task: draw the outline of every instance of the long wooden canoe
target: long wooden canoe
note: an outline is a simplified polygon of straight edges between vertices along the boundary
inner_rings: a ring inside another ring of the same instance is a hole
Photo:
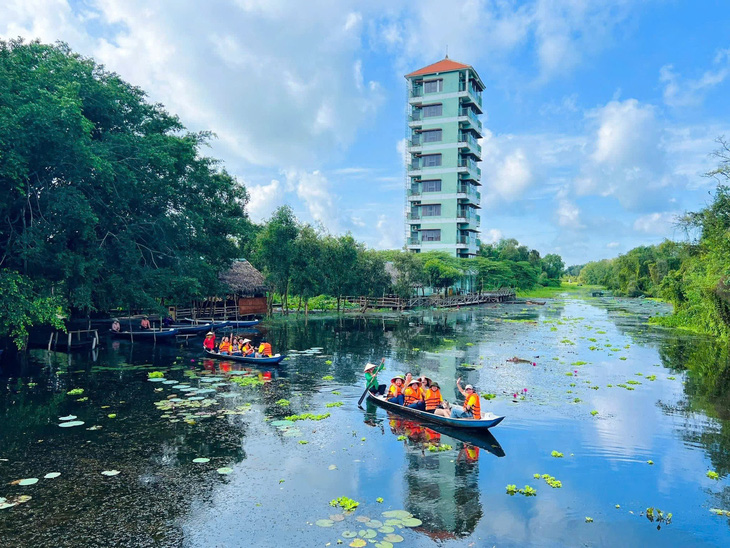
[[[215,329],[223,328],[231,324],[230,322],[225,320],[221,321],[209,321],[211,320],[205,322],[206,324]],[[190,318],[184,318],[181,320],[179,320],[179,323],[184,322],[191,324],[198,325],[200,321]]]
[[[480,420],[467,418],[448,418],[429,413],[390,402],[384,397],[375,396],[368,392],[368,399],[377,405],[389,411],[416,418],[424,422],[439,424],[453,428],[476,430],[487,430],[499,424],[505,417],[484,418]]]
[[[259,324],[261,320],[250,320],[242,321],[228,320],[227,324],[231,327],[243,328],[244,327],[251,327]]]
[[[180,332],[176,329],[147,329],[149,330],[132,331],[134,332],[126,331],[115,331],[111,330],[109,331],[112,337],[117,338],[121,338],[147,340],[168,339],[173,338]]]
[[[285,355],[276,354],[275,356],[259,358],[253,357],[222,354],[206,350],[206,354],[211,357],[217,359],[234,361],[251,364],[260,365],[275,365],[280,363],[285,357]]]
[[[196,325],[184,324],[172,324],[169,328],[177,329],[179,334],[193,334],[197,333],[208,332],[216,327],[211,323],[207,323],[205,324]]]

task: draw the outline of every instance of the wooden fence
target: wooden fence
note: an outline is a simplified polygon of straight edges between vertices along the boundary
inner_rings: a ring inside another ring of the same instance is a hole
[[[479,305],[493,303],[499,303],[514,300],[515,296],[515,291],[511,289],[502,289],[497,291],[445,296],[440,295],[418,296],[403,298],[395,296],[376,297],[354,296],[346,296],[342,298],[347,302],[358,305],[363,309],[372,308],[388,308],[394,310],[401,310],[426,307],[433,308],[446,308]]]

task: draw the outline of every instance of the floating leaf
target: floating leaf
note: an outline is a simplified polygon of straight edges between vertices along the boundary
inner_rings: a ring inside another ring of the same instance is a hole
[[[50,472],[52,473],[47,473],[44,477],[44,479],[54,479],[60,476],[62,474],[58,472]]]
[[[422,521],[420,519],[414,518],[406,518],[402,520],[403,525],[407,527],[417,527],[421,525],[422,525]]]
[[[67,415],[69,416],[59,417],[60,422],[61,421],[69,421],[74,420],[78,417],[74,415]]]
[[[378,531],[382,533],[393,533],[395,530],[395,528],[391,526],[387,525],[383,525],[382,527],[378,528]]]
[[[357,536],[357,532],[355,531],[351,531],[347,530],[342,533],[342,535],[343,537],[348,538],[354,538]]]
[[[357,518],[356,516],[356,521],[363,523],[366,523],[370,521],[370,518],[365,516],[358,516]]]
[[[376,543],[375,546],[377,548],[393,548],[393,544],[389,542],[385,541],[383,541]]]
[[[333,521],[334,522],[339,522],[344,521],[345,517],[343,514],[334,514],[329,516],[329,519]]]
[[[112,477],[110,476],[115,476],[121,473],[120,472],[119,470],[106,470],[101,472],[102,475]]]
[[[362,548],[368,545],[366,541],[362,539],[356,538],[349,545],[350,547],[357,548]]]
[[[28,486],[36,484],[39,481],[38,478],[28,478],[24,479],[21,479],[17,484],[21,486]]]
[[[413,517],[412,514],[404,510],[389,510],[391,511],[386,511],[382,513],[383,517],[392,518],[400,519],[409,518]]]
[[[593,518],[591,517],[585,517],[585,522],[587,523],[591,523],[593,522]]]
[[[371,528],[366,529],[368,530],[358,532],[360,536],[365,539],[372,539],[376,537],[377,535],[377,531]]]
[[[385,541],[391,543],[399,543],[403,541],[405,539],[402,536],[397,534],[392,533],[387,535],[382,539]]]
[[[210,460],[210,458],[200,457],[196,458],[195,458],[191,461],[194,463],[208,463]]]
[[[717,472],[713,471],[708,471],[706,474],[708,478],[712,479],[717,480],[719,479],[719,475]]]
[[[117,415],[115,414],[108,414],[108,418],[112,419],[116,418]]]
[[[65,421],[67,422],[60,423],[59,426],[60,427],[66,428],[78,426],[85,424],[84,421]]]
[[[315,522],[316,525],[320,527],[331,527],[334,525],[334,521],[330,519],[320,519]]]
[[[233,469],[229,467],[222,467],[216,470],[219,474],[223,475],[227,475],[232,473],[233,471]]]
[[[377,503],[383,503],[384,501],[385,500],[381,497],[378,497],[376,500]]]
[[[372,519],[374,520],[372,520],[368,521],[369,528],[370,527],[376,529],[382,527],[383,525],[383,523],[381,521]]]

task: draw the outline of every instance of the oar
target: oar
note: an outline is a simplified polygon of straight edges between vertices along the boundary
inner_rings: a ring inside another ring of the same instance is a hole
[[[362,405],[361,405],[368,391],[368,389],[367,384],[365,390],[359,400],[357,405],[358,405],[359,408],[362,408]],[[385,358],[382,358],[381,360],[381,364],[383,364],[385,360]]]

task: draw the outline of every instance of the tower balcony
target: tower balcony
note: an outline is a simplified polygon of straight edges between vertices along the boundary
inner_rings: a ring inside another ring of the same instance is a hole
[[[469,108],[459,108],[458,122],[463,124],[474,129],[481,135],[483,130],[481,121],[479,119],[477,113],[473,109],[469,107]]]
[[[481,169],[478,167],[477,162],[470,158],[466,157],[461,157],[458,161],[458,168],[460,172],[466,171],[470,173],[470,178],[473,177],[480,181],[481,177]]]
[[[459,86],[459,97],[465,104],[469,104],[478,110],[479,114],[483,114],[483,104],[481,91],[476,87],[472,81],[467,82],[469,83],[461,82]]]
[[[476,156],[480,161],[482,157],[482,148],[479,144],[477,139],[473,136],[471,132],[461,131],[460,130],[458,140],[458,145],[460,149],[465,149],[465,151]]]

